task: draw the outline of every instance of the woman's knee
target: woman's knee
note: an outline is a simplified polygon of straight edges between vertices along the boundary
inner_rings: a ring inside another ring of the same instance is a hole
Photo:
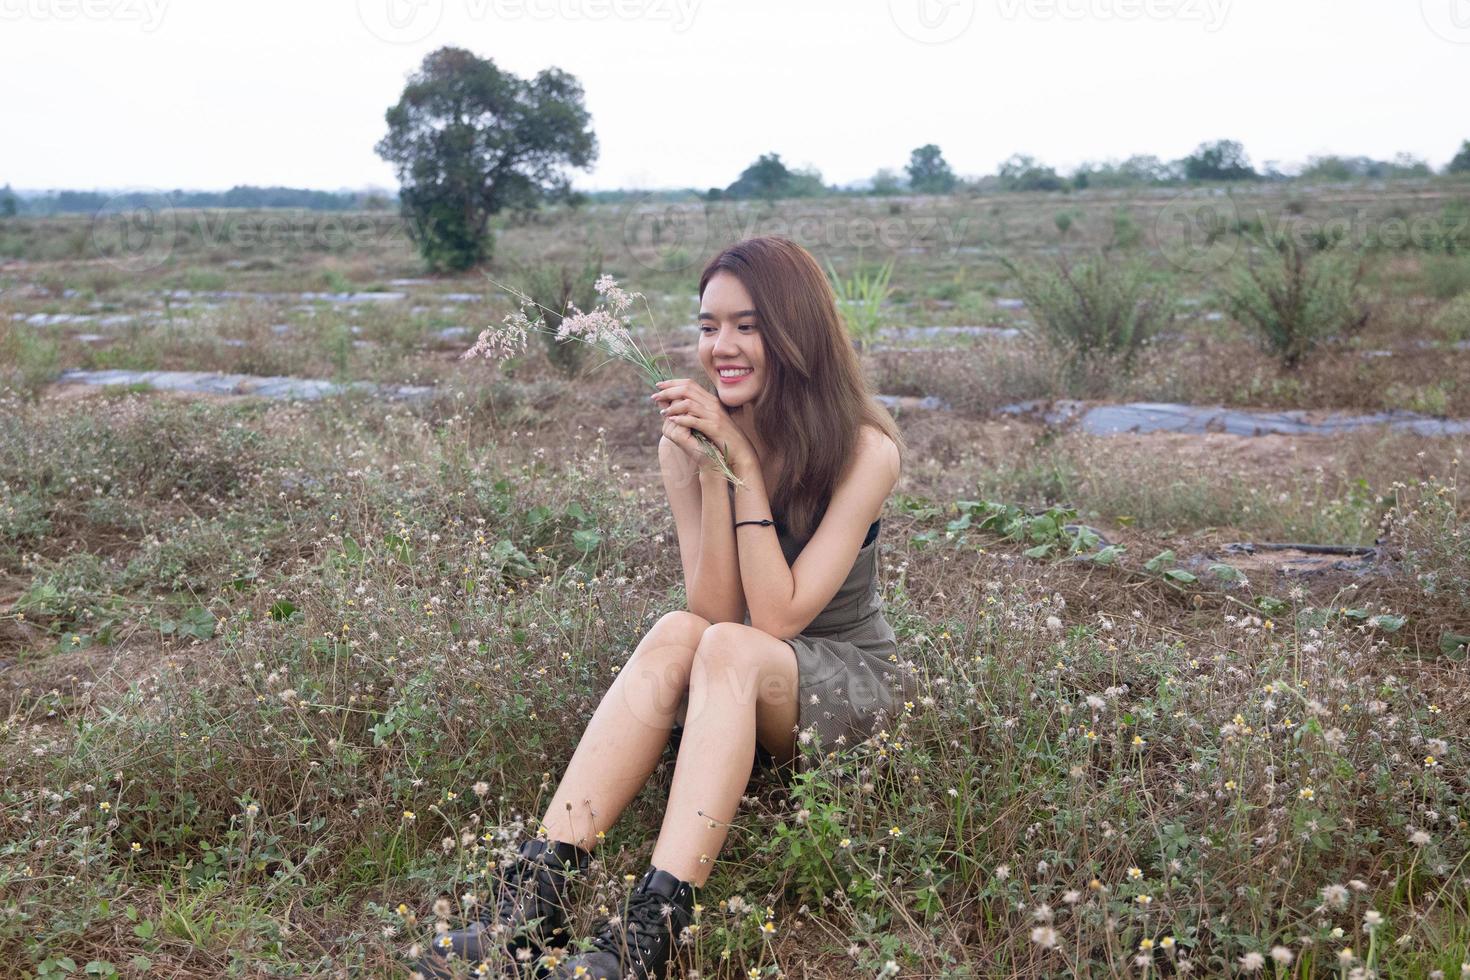
[[[731,689],[743,695],[774,703],[794,698],[798,673],[794,653],[789,645],[771,639],[741,624],[719,623],[712,626],[704,633],[695,653],[691,670],[691,684],[704,688]]]
[[[653,641],[655,645],[672,645],[687,646],[691,652],[698,646],[704,634],[712,626],[709,620],[685,610],[673,610],[663,615],[650,629],[644,639]]]
[[[695,653],[703,633],[710,625],[706,619],[684,611],[675,611],[662,616],[649,631],[636,649],[623,671],[637,677],[655,676],[666,686],[682,690],[686,688]]]
[[[750,627],[732,623],[717,623],[705,631],[695,652],[691,669],[691,683],[695,680],[706,686],[734,685],[738,689],[744,690],[758,686],[771,671],[767,646],[755,641],[756,635]]]

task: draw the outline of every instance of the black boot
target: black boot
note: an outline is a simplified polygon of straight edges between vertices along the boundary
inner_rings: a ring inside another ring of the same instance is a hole
[[[556,962],[545,980],[662,980],[667,977],[680,932],[693,921],[694,891],[692,885],[665,871],[650,867],[629,897],[622,915],[606,922],[592,939],[590,950]]]
[[[471,975],[531,976],[535,960],[540,956],[544,945],[564,946],[567,940],[568,906],[566,899],[566,878],[572,873],[585,876],[591,854],[573,844],[532,839],[523,844],[515,864],[498,872],[493,895],[483,904],[480,919],[466,928],[435,936],[430,945],[431,953],[421,959],[415,968],[427,978],[451,978],[450,959],[464,960],[472,969],[481,963],[502,960],[505,965],[487,973],[484,969]]]

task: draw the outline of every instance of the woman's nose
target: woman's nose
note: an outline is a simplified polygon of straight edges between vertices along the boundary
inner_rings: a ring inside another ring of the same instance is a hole
[[[734,340],[734,333],[721,329],[716,336],[714,351],[717,356],[734,356],[739,353],[739,349]]]

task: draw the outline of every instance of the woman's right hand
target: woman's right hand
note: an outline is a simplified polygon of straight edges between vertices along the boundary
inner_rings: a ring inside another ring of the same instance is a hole
[[[696,475],[699,469],[707,468],[714,469],[716,465],[708,454],[704,444],[697,439],[692,428],[676,424],[669,417],[662,420],[662,434],[684,452],[685,456],[680,458],[687,464],[687,474]]]

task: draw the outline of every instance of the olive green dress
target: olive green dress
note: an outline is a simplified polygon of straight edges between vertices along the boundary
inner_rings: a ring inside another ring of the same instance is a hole
[[[890,723],[916,689],[912,674],[900,665],[895,632],[882,614],[883,602],[878,586],[878,535],[881,519],[872,524],[846,578],[832,599],[800,633],[786,640],[796,653],[800,695],[799,732],[813,732],[822,751],[831,751],[860,742]],[[778,514],[773,512],[778,540],[788,566],[794,565],[806,542],[793,537]],[[744,623],[751,624],[748,612]]]

